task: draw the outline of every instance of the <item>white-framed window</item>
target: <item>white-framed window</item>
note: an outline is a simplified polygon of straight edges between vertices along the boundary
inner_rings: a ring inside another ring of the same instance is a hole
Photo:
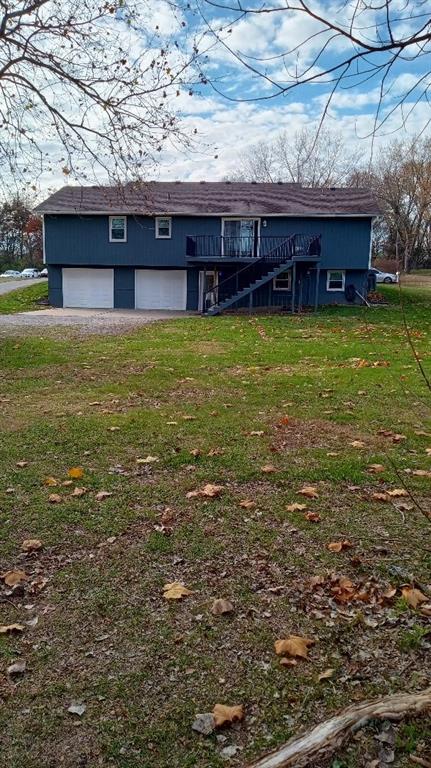
[[[281,273],[273,279],[273,290],[282,291],[291,291],[291,269]]]
[[[169,217],[156,217],[155,224],[155,235],[156,239],[167,239],[171,238],[172,228],[172,219]]]
[[[345,287],[345,270],[327,270],[327,282],[326,287],[327,291],[344,291]]]
[[[127,242],[127,216],[109,216],[109,242]]]

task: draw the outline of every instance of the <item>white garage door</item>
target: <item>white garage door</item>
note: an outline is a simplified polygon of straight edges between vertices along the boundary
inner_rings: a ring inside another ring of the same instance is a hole
[[[62,272],[63,294],[63,306],[71,308],[113,308],[114,304],[114,273],[112,269],[63,268]]]
[[[187,294],[187,275],[186,270],[135,270],[135,305],[137,309],[151,309],[186,310]]]

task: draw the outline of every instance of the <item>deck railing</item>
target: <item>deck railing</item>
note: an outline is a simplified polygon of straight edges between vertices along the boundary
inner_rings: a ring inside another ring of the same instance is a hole
[[[309,256],[317,260],[320,256],[320,235],[293,234],[295,235],[255,237],[251,235],[234,237],[228,236],[204,235],[186,236],[186,258],[206,260],[225,258],[229,260],[256,259],[263,257],[267,260],[275,262],[282,261],[287,258],[299,258]]]

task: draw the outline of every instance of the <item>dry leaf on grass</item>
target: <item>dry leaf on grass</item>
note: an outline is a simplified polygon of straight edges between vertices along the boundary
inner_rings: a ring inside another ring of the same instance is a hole
[[[22,551],[29,553],[40,550],[43,545],[41,540],[37,539],[27,539],[22,542],[21,547]]]
[[[211,613],[216,616],[225,614],[233,612],[234,610],[233,604],[228,600],[223,598],[219,598],[214,600],[211,609]]]
[[[317,523],[321,522],[321,518],[319,514],[315,512],[309,511],[304,514],[305,519],[310,522]]]
[[[256,507],[256,502],[253,501],[248,499],[244,499],[239,502],[239,506],[242,508],[247,509],[251,509],[255,507]]]
[[[413,587],[408,586],[401,589],[402,595],[410,607],[416,609],[421,603],[425,603],[429,600],[420,590]]]
[[[387,495],[391,497],[397,498],[398,497],[405,497],[409,496],[409,495],[407,490],[403,488],[399,489],[400,488],[396,488],[391,490],[386,491]]]
[[[279,425],[284,426],[288,425],[290,420],[289,417],[285,416],[281,418],[278,423]]]
[[[224,489],[224,485],[207,484],[201,489],[187,492],[186,497],[189,499],[202,497],[211,498],[218,497]]]
[[[87,488],[83,487],[75,487],[72,493],[71,494],[72,497],[80,497],[84,495],[87,491]]]
[[[431,470],[416,469],[411,471],[411,474],[415,476],[422,477],[427,477],[431,478]]]
[[[195,457],[197,457],[201,455],[201,450],[197,448],[193,448],[195,449],[190,450],[190,454]]]
[[[332,552],[338,553],[345,549],[350,548],[354,546],[349,540],[343,540],[341,541],[335,542],[331,542],[327,544],[327,549]]]
[[[304,496],[308,498],[318,498],[319,494],[316,488],[312,486],[305,486],[297,492],[299,494]]]
[[[95,497],[96,501],[102,501],[109,497],[113,496],[112,492],[109,492],[102,490],[98,492]]]
[[[303,658],[307,658],[308,654],[308,648],[313,645],[314,645],[315,641],[301,636],[292,635],[287,638],[275,641],[275,651],[277,655]]]
[[[266,474],[273,473],[277,472],[278,471],[276,467],[274,465],[270,464],[267,464],[261,467],[261,471]]]
[[[44,479],[44,485],[49,487],[53,487],[58,485],[59,484],[56,478],[52,477],[53,476],[49,476]]]
[[[168,600],[177,600],[181,599],[186,596],[187,596],[193,593],[179,582],[176,581],[171,583],[165,584],[163,587],[163,597]]]
[[[159,458],[154,456],[148,455],[147,457],[143,458],[137,458],[136,461],[137,464],[149,464],[157,462],[159,462]]]
[[[328,668],[318,675],[318,680],[319,682],[324,680],[331,679],[334,675],[335,671],[336,670],[332,668]]]
[[[16,462],[16,466],[20,468],[24,468],[24,467],[28,466],[28,461],[21,460],[21,461]]]
[[[73,467],[68,470],[68,476],[73,479],[80,479],[84,476],[84,471],[82,467]]]
[[[253,430],[248,433],[249,436],[259,436],[259,437],[264,435],[264,430]]]
[[[308,506],[305,504],[295,502],[288,505],[286,507],[286,511],[290,512],[301,511],[305,510]]]
[[[24,570],[10,570],[0,575],[6,585],[12,587],[17,585],[24,581],[28,581],[28,577]]]
[[[54,493],[49,495],[48,500],[51,503],[61,503],[63,500],[62,496],[60,494],[56,494]]]
[[[215,704],[213,711],[214,722],[216,727],[221,727],[237,721],[242,721],[244,718],[244,709],[242,705],[230,706],[221,704]]]
[[[210,449],[207,454],[208,457],[212,457],[224,455],[225,451],[224,449],[216,448],[212,448],[214,449]]]
[[[7,667],[7,674],[11,677],[21,675],[25,672],[26,668],[26,663],[23,659],[14,663]]]
[[[0,635],[6,634],[19,633],[24,631],[24,625],[19,624],[17,623],[13,623],[15,624],[5,625],[0,625]]]
[[[378,501],[382,501],[385,502],[389,501],[389,498],[386,492],[375,492],[371,494],[371,499]]]
[[[120,429],[120,427],[116,426],[110,426],[112,427],[108,427],[108,431],[112,432],[119,431]]]
[[[367,470],[371,473],[377,474],[385,471],[385,469],[384,465],[375,463],[377,464],[372,464],[368,465]]]
[[[355,440],[351,442],[350,445],[355,448],[362,448],[366,447],[366,445],[363,441],[359,440]]]

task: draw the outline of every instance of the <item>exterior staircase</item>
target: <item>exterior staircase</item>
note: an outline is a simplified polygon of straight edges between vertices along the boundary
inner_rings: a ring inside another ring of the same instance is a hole
[[[217,315],[221,313],[226,309],[232,306],[242,299],[250,295],[256,290],[267,283],[292,266],[294,262],[291,258],[278,265],[249,285],[219,303],[214,304],[207,309],[206,314],[209,315]]]

